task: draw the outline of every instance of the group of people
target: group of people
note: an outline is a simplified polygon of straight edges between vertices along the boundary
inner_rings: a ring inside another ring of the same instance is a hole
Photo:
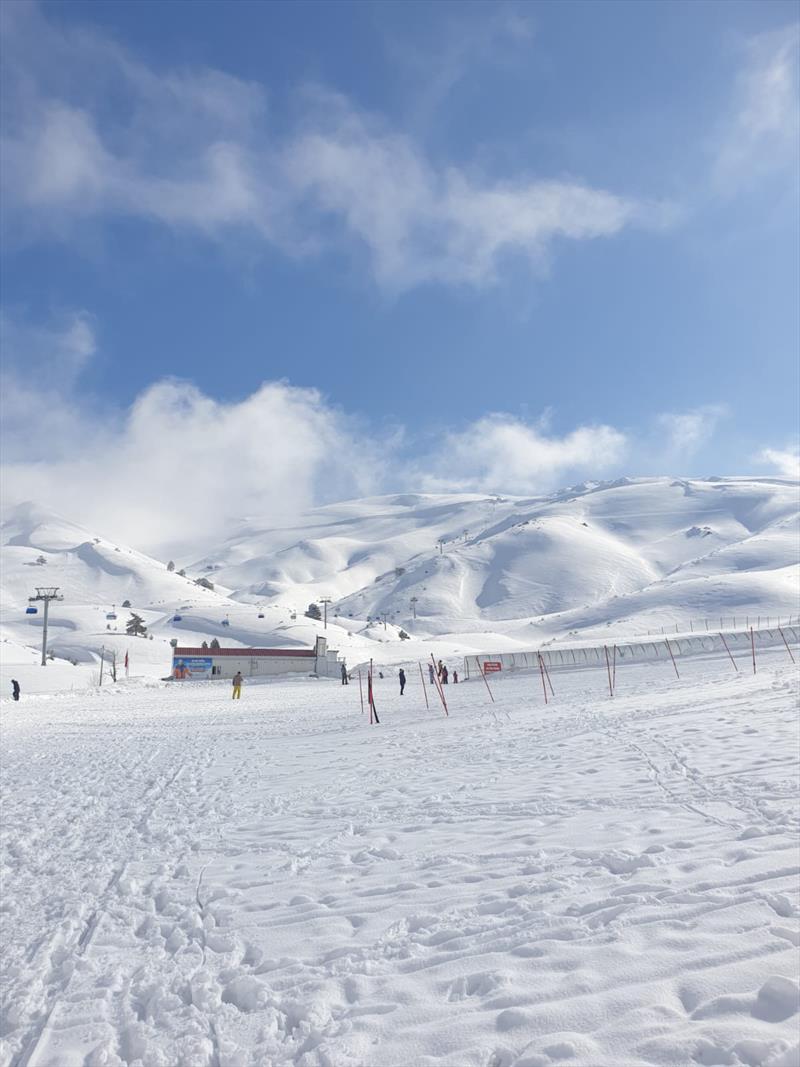
[[[434,666],[431,662],[429,666],[429,674],[430,684],[434,685],[434,678],[437,677],[441,685],[449,684],[450,672],[447,666],[446,666],[441,659],[437,663],[434,676]],[[454,684],[458,684],[458,673],[456,669],[452,670],[452,679]]]
[[[436,678],[442,685],[449,684],[451,673],[446,665],[440,659],[435,668],[432,662],[428,666],[430,684],[434,685]],[[398,678],[400,686],[400,694],[403,695],[407,680],[404,669],[400,668],[398,672]],[[345,685],[349,684],[349,676],[345,664],[341,664],[341,684]],[[458,684],[458,673],[456,669],[452,670],[452,680],[454,684]],[[381,671],[379,677],[384,677]]]

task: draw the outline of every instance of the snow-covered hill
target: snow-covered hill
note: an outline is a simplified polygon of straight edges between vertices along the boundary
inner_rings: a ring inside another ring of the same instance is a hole
[[[292,529],[277,529],[252,520],[196,567],[212,566],[217,577],[241,599],[281,599],[299,609],[323,595],[334,597],[332,610],[347,619],[388,618],[417,633],[457,633],[531,619],[561,626],[560,615],[574,613],[568,629],[610,620],[671,622],[705,614],[797,611],[798,520],[800,508],[797,483],[773,479],[730,478],[701,480],[644,479],[585,485],[542,498],[406,495],[347,502],[315,510]]]
[[[198,531],[187,531],[187,553],[176,561],[185,576],[135,549],[117,544],[31,503],[12,510],[3,523],[2,634],[5,663],[28,662],[41,640],[41,615],[25,615],[27,600],[37,585],[58,585],[66,598],[53,609],[50,646],[57,658],[95,665],[101,646],[128,650],[123,601],[144,617],[153,640],[134,639],[136,667],[147,673],[163,673],[168,665],[170,638],[187,645],[216,637],[226,644],[260,645],[311,644],[323,625],[303,616],[309,602],[331,596],[327,637],[351,662],[375,656],[386,661],[439,650],[450,655],[478,649],[528,648],[568,635],[591,636],[600,626],[626,636],[660,626],[689,626],[689,619],[797,614],[800,609],[800,494],[797,482],[763,478],[659,479],[586,484],[536,499],[467,494],[404,494],[344,502],[312,510],[290,527],[272,526],[267,518],[247,518],[225,542],[196,560],[189,553]],[[213,590],[196,585],[198,577],[213,582]],[[401,627],[412,641],[398,641]]]

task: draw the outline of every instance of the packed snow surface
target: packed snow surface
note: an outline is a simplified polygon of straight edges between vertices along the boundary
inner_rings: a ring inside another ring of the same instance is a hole
[[[494,704],[481,679],[447,687],[450,715],[445,717],[433,691],[426,709],[418,671],[401,699],[393,672],[375,683],[380,726],[361,713],[358,686],[306,679],[247,685],[238,703],[226,685],[137,683],[2,703],[2,858],[3,1012],[0,1064],[36,1067],[508,1067],[691,1067],[701,1064],[795,1067],[798,1063],[798,943],[797,673],[785,650],[761,653],[756,676],[719,659],[686,661],[677,680],[667,663],[620,667],[613,701],[601,670],[554,676],[555,698],[545,707],[537,674],[493,679]]]

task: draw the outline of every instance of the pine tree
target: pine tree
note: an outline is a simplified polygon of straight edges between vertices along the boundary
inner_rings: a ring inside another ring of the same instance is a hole
[[[170,560],[167,565],[167,570],[171,572],[175,570],[175,566],[174,561]]]
[[[130,618],[126,624],[126,633],[131,636],[146,636],[147,629],[142,617],[135,613],[132,613]]]
[[[211,642],[209,647],[212,649],[218,649],[221,647],[218,640],[214,637]]]
[[[308,606],[305,616],[318,621],[322,619],[322,613],[318,605],[312,602]]]

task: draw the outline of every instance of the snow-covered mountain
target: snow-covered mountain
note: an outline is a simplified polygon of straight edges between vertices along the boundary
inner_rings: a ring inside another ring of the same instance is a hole
[[[388,617],[419,632],[463,632],[532,618],[573,628],[644,616],[669,622],[706,614],[770,610],[796,611],[800,505],[797,483],[773,479],[728,478],[701,480],[643,479],[584,485],[541,498],[410,495],[375,498],[318,508],[291,529],[277,529],[252,519],[214,553],[196,563],[196,568],[213,567],[215,576],[239,599],[282,600],[298,608],[323,595],[334,597],[332,609],[344,618]]]
[[[453,653],[475,649],[528,648],[571,633],[589,637],[601,625],[626,635],[706,617],[797,614],[800,609],[800,490],[796,481],[762,478],[658,479],[585,484],[547,496],[529,498],[458,494],[404,494],[343,502],[314,509],[290,527],[272,526],[266,518],[244,519],[231,537],[199,559],[177,558],[186,576],[133,548],[118,544],[30,503],[11,510],[2,524],[3,573],[1,590],[4,660],[32,656],[41,639],[41,615],[26,615],[27,599],[38,585],[58,585],[66,598],[53,609],[50,646],[57,657],[94,664],[100,647],[126,646],[124,600],[143,617],[154,640],[136,640],[137,663],[151,673],[163,673],[169,660],[169,639],[189,644],[216,637],[228,644],[311,644],[322,625],[302,615],[309,603],[330,596],[328,639],[351,660],[369,658],[379,647],[384,658],[442,647]],[[213,590],[196,585],[198,577],[213,583]],[[398,644],[400,627],[412,637]]]

